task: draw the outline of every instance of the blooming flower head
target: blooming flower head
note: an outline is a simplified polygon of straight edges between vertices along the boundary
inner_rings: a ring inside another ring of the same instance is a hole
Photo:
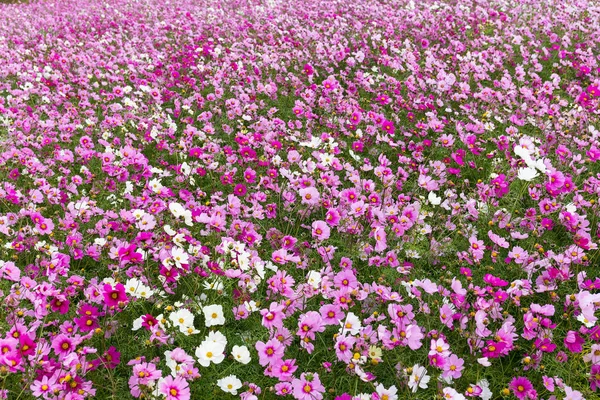
[[[188,382],[184,378],[180,377],[173,377],[169,375],[162,380],[159,385],[159,392],[166,396],[164,400],[190,400],[190,391]]]
[[[232,347],[231,353],[232,355],[235,360],[243,364],[248,364],[251,360],[250,352],[246,346],[240,346],[236,345]]]
[[[467,398],[466,397],[455,390],[455,389],[447,387],[443,389],[443,398],[449,400],[464,400]]]
[[[57,388],[56,379],[55,377],[43,376],[40,380],[36,380],[31,384],[30,388],[34,396],[39,397],[44,397],[48,396]]]
[[[408,379],[408,385],[412,392],[416,393],[419,388],[426,389],[431,378],[427,373],[426,368],[420,365],[416,364],[412,367],[412,371]]]
[[[443,377],[450,377],[454,379],[458,379],[462,374],[463,369],[464,371],[464,360],[460,358],[455,354],[451,354],[447,359],[444,365],[444,370]]]
[[[193,331],[194,323],[194,315],[188,310],[183,308],[173,312],[169,315],[169,319],[174,327],[178,328],[182,333],[186,333],[190,327]]]
[[[118,307],[122,304],[127,303],[127,297],[125,288],[123,284],[118,283],[114,286],[108,283],[103,286],[103,296],[107,307]]]
[[[242,387],[242,382],[234,375],[229,375],[229,376],[222,378],[217,381],[217,385],[225,392],[233,395],[237,395],[237,391]]]
[[[518,399],[526,399],[530,393],[533,389],[533,385],[531,383],[527,378],[523,377],[514,377],[509,384],[509,388]]]
[[[203,311],[205,318],[205,326],[208,327],[219,325],[223,325],[225,323],[225,319],[222,305],[213,304],[208,306],[203,307]]]
[[[380,384],[376,386],[376,393],[378,397],[376,397],[380,400],[397,400],[398,398],[397,392],[398,392],[397,388],[393,385],[391,386],[387,389],[381,384]]]
[[[319,400],[323,399],[323,394],[325,391],[325,387],[321,383],[318,374],[302,373],[299,379],[294,379],[292,382],[293,391],[293,395],[296,400]]]
[[[312,223],[312,233],[313,237],[319,240],[325,240],[329,238],[330,236],[330,229],[326,222],[324,221],[320,221],[320,220]]]
[[[280,360],[284,353],[285,349],[283,345],[276,339],[271,339],[265,343],[261,341],[258,341],[255,346],[259,356],[259,364],[263,366],[271,365]]]
[[[224,351],[225,346],[221,344],[212,342],[212,341],[205,340],[195,349],[195,354],[198,359],[199,364],[204,367],[208,367],[212,363],[216,364],[220,364],[225,358]]]
[[[383,131],[390,135],[393,135],[395,131],[395,128],[393,122],[388,120],[384,120],[381,126]]]
[[[52,341],[52,349],[59,355],[65,355],[71,352],[75,349],[75,344],[71,338],[64,334],[58,334]]]

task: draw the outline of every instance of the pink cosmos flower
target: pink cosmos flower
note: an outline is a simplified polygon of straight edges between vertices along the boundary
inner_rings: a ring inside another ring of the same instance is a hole
[[[323,394],[325,391],[325,387],[321,383],[318,374],[302,373],[299,379],[294,379],[292,382],[293,391],[293,395],[296,400],[319,400],[323,399]]]
[[[336,354],[339,360],[346,363],[350,362],[353,356],[353,347],[356,342],[356,338],[349,336],[341,336],[341,335],[336,338],[336,342],[335,346]]]
[[[121,260],[125,262],[138,262],[142,261],[142,254],[136,252],[137,245],[133,244],[132,244],[124,247],[120,247],[118,251],[118,255]]]
[[[509,182],[507,182],[506,177],[504,174],[500,174],[499,176],[495,178],[491,181],[491,185],[494,190],[496,197],[500,198],[504,196],[508,192],[509,188]]]
[[[522,248],[518,246],[516,246],[508,253],[508,257],[512,259],[518,264],[522,264],[526,261],[528,257],[528,253]]]
[[[304,204],[310,205],[314,205],[319,204],[320,199],[320,195],[318,190],[315,187],[311,186],[309,187],[300,189],[299,194],[302,200],[300,201]]]
[[[291,381],[293,377],[294,372],[299,368],[295,365],[296,361],[295,359],[287,359],[285,360],[280,360],[275,362],[271,367],[271,372],[272,376],[278,379],[283,382],[286,381]]]
[[[287,382],[279,382],[274,386],[275,392],[278,396],[286,396],[292,393],[293,392],[293,388],[291,383]]]
[[[271,365],[281,360],[285,352],[285,348],[281,342],[276,339],[271,339],[265,343],[259,340],[255,345],[257,351],[259,356],[259,365],[264,366]]]
[[[505,239],[498,235],[494,233],[490,230],[489,232],[488,230],[488,236],[492,242],[499,246],[503,248],[507,248],[509,247],[509,243]]]
[[[484,357],[493,358],[497,358],[501,356],[506,347],[505,343],[500,342],[488,341],[486,345],[482,350],[483,355]]]
[[[116,368],[120,363],[120,354],[114,346],[111,346],[105,353],[103,357],[103,361],[102,363],[105,368],[112,369]]]
[[[445,378],[450,377],[454,379],[458,379],[462,374],[462,370],[464,370],[464,360],[456,355],[452,353],[446,360],[444,367],[444,371],[442,375]]]
[[[300,316],[298,323],[298,330],[296,334],[303,339],[308,338],[314,341],[316,332],[323,332],[325,329],[325,325],[319,313],[315,311],[310,311]]]
[[[51,346],[57,355],[62,356],[66,355],[74,350],[76,345],[71,338],[64,334],[60,334],[55,336],[52,342]]]
[[[19,281],[21,275],[21,271],[12,261],[8,261],[3,264],[0,268],[0,278],[5,279],[16,282]]]
[[[41,377],[41,380],[36,380],[31,384],[30,389],[32,392],[33,396],[38,397],[49,398],[48,396],[57,388],[56,381],[56,377],[52,376],[46,376]]]
[[[419,349],[422,345],[422,340],[424,336],[419,326],[415,324],[416,325],[410,325],[406,328],[405,335],[408,347],[413,350]]]
[[[549,181],[546,185],[546,187],[550,190],[557,190],[563,187],[563,186],[565,182],[565,177],[563,173],[557,170],[549,174]]]
[[[348,269],[342,271],[335,275],[334,280],[334,284],[339,288],[346,288],[351,290],[357,287],[358,281],[353,271]]]
[[[173,377],[169,375],[162,380],[159,385],[159,392],[166,396],[164,400],[190,400],[190,391],[188,382],[181,376]]]
[[[490,274],[487,274],[483,276],[483,281],[488,284],[492,286],[499,287],[504,287],[509,285],[509,282],[494,276]]]
[[[153,381],[158,380],[162,375],[162,371],[156,369],[156,365],[152,363],[142,362],[142,363],[134,365],[133,370],[132,376],[129,382],[130,384],[130,388],[133,386],[143,385],[147,385]]]
[[[549,353],[553,352],[556,348],[557,346],[548,338],[538,338],[535,342],[535,346],[540,350],[543,352],[547,352]]]
[[[23,334],[19,336],[19,352],[21,356],[29,356],[34,354],[38,344],[34,340],[36,335],[32,334]]]
[[[276,302],[271,302],[269,310],[265,309],[261,310],[260,313],[263,317],[262,322],[263,326],[269,329],[274,328],[279,328],[283,327],[283,323],[284,315],[283,313],[284,305]]]
[[[95,329],[99,326],[97,319],[99,315],[97,308],[87,304],[83,304],[78,311],[79,317],[72,319],[77,325],[82,332],[87,332],[91,331]]]
[[[595,364],[591,366],[589,383],[590,385],[590,389],[594,391],[598,390],[600,387],[600,364]]]
[[[565,389],[565,395],[564,400],[585,400],[582,393],[579,391],[575,390],[568,386],[565,386],[564,391]]]
[[[440,338],[435,340],[431,340],[429,355],[437,355],[435,354],[441,355],[445,357],[449,356],[450,354],[449,348],[451,347],[449,345],[444,339]]]
[[[37,231],[42,235],[49,234],[53,231],[54,227],[54,224],[51,219],[47,218],[37,224],[36,227]]]
[[[319,309],[324,325],[338,325],[340,321],[344,318],[344,312],[338,307],[332,304],[325,304]]]
[[[317,220],[319,221],[314,221],[312,224],[312,236],[320,241],[328,239],[330,236],[330,229],[326,222],[325,221]]]
[[[482,240],[478,240],[477,238],[473,236],[469,238],[470,248],[469,250],[473,256],[476,260],[480,260],[483,258],[484,254],[484,243]]]

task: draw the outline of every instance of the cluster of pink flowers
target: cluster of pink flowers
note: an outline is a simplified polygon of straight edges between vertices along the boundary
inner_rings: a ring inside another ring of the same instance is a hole
[[[0,398],[80,399],[125,396],[149,399],[186,400],[193,398],[387,400],[410,398],[542,400],[597,398],[600,385],[600,271],[598,264],[600,169],[600,55],[600,6],[584,0],[400,1],[226,1],[40,0],[29,4],[0,5],[0,299]]]

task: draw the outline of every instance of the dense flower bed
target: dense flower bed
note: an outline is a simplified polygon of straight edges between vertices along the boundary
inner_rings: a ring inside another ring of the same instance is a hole
[[[600,9],[594,2],[556,0],[432,1],[317,0],[219,1],[196,0],[64,0],[0,6],[0,339],[0,398],[22,399],[138,398],[175,400],[225,398],[318,400],[475,399],[595,399],[600,382],[600,281],[597,202],[600,191],[599,69]]]

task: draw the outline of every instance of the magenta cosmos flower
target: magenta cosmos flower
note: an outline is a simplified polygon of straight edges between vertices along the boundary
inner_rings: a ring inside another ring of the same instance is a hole
[[[533,389],[533,385],[531,383],[527,378],[523,377],[516,377],[511,380],[509,387],[512,391],[515,396],[519,399],[525,399]]]
[[[103,286],[103,295],[104,299],[107,307],[118,307],[120,303],[126,303],[127,299],[125,287],[121,283],[117,283],[114,287],[108,283]]]

